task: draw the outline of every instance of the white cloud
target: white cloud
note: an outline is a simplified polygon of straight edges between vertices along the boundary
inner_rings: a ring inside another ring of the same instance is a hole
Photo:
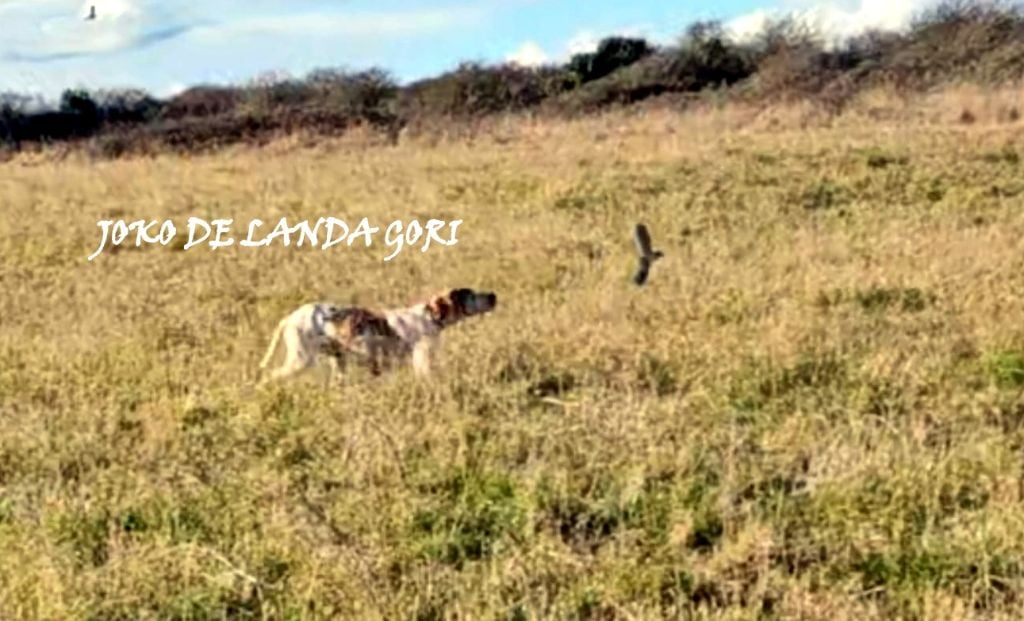
[[[187,85],[181,82],[173,82],[161,88],[157,89],[154,93],[155,96],[159,98],[171,98],[183,92],[188,89]]]
[[[40,0],[34,3],[18,2],[4,6],[5,19],[10,25],[0,47],[0,59],[16,62],[42,62],[115,52],[135,47],[142,47],[179,36],[196,26],[198,22],[187,17],[184,10],[172,14],[160,3],[154,0],[96,0],[82,3],[76,11],[68,10],[67,3],[56,0]],[[93,5],[96,9],[96,19],[85,19]]]
[[[527,67],[540,66],[548,61],[548,55],[535,41],[527,41],[518,49],[506,57],[506,61]]]
[[[635,25],[620,28],[599,34],[593,30],[587,29],[580,30],[569,39],[566,44],[560,60],[565,61],[575,54],[594,52],[603,38],[614,36],[642,38],[655,45],[664,45],[674,40],[674,35],[668,35],[651,25]]]
[[[749,41],[762,32],[771,19],[780,17],[781,16],[762,9],[758,10],[742,15],[727,22],[724,26],[725,30],[729,37],[738,42],[745,42]]]
[[[602,37],[590,30],[581,30],[570,38],[565,47],[565,56],[568,57],[577,54],[595,52]]]
[[[734,38],[741,41],[748,40],[763,30],[766,23],[773,19],[788,17],[813,28],[814,32],[821,34],[828,43],[860,34],[868,30],[900,30],[908,26],[915,14],[933,4],[933,0],[857,0],[852,3],[832,2],[804,3],[789,11],[760,9],[733,19],[725,24],[727,32]]]
[[[132,0],[86,0],[81,3],[80,16],[84,18],[89,15],[91,6],[96,8],[96,21],[115,21],[133,15],[138,15],[141,11],[139,3]]]
[[[275,35],[298,34],[311,36],[324,35],[373,37],[404,36],[442,31],[458,27],[470,27],[486,17],[486,10],[463,5],[446,8],[402,11],[313,13],[245,18],[198,29],[195,34],[208,38],[218,38],[237,35]]]
[[[371,39],[443,32],[455,28],[473,26],[487,17],[487,8],[466,4],[419,10],[346,11],[337,9],[323,9],[289,14],[269,13],[253,16],[244,3],[229,1],[213,10],[198,4],[171,3],[164,0],[86,0],[70,11],[65,0],[38,0],[34,2],[16,0],[0,4],[0,13],[5,17],[5,34],[0,43],[0,61],[36,63],[118,52],[140,48],[187,35],[198,42],[219,43],[240,36],[330,36]],[[96,19],[85,19],[93,5],[96,9]]]

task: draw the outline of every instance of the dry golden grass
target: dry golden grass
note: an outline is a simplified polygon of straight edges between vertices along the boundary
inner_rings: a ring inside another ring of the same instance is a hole
[[[1024,397],[1024,218],[1019,123],[871,121],[866,113],[806,127],[728,108],[694,113],[613,114],[572,122],[509,121],[460,141],[410,139],[396,148],[362,146],[351,140],[306,147],[299,140],[212,156],[89,163],[79,158],[20,157],[0,167],[0,619],[489,619],[591,618],[1014,619],[1024,613]],[[492,288],[502,298],[499,312],[446,334],[444,374],[431,384],[416,384],[407,370],[377,379],[355,372],[336,390],[324,391],[315,376],[267,389],[253,389],[256,365],[279,318],[301,302],[318,299],[391,305],[447,285]],[[146,248],[86,259],[98,241],[95,221],[112,215],[128,218],[279,218],[464,219],[457,246],[380,261],[386,248]],[[666,258],[657,264],[648,288],[632,287],[630,226],[646,220]]]

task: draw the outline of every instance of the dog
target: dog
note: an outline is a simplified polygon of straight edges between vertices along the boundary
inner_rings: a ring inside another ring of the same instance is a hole
[[[331,375],[345,367],[349,358],[356,357],[366,364],[373,375],[380,375],[386,362],[411,355],[416,376],[428,377],[440,342],[440,335],[443,330],[469,317],[489,313],[498,305],[496,293],[475,291],[468,288],[456,288],[434,296],[427,301],[405,308],[377,312],[356,306],[344,306],[323,302],[304,304],[280,321],[260,365],[261,370],[267,367],[283,338],[286,349],[284,362],[259,383],[282,379],[313,367],[325,355],[332,363]]]

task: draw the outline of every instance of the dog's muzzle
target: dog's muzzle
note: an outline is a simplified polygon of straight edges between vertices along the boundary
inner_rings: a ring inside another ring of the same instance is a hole
[[[477,304],[476,304],[478,312],[488,312],[493,310],[497,304],[497,298],[496,294],[492,292],[488,292],[477,296]]]

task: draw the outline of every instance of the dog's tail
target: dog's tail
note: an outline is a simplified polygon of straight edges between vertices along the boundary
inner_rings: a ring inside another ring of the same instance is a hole
[[[282,332],[283,331],[287,320],[282,320],[278,325],[274,333],[270,344],[263,358],[260,363],[260,369],[264,369],[268,365],[276,350]]]

